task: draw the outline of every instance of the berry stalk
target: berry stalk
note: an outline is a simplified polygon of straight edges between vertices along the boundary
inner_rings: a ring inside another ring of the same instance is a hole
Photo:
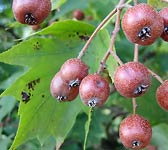
[[[98,26],[92,34],[82,49],[79,54],[77,58],[81,59],[81,58],[84,54],[91,43],[91,42],[97,33],[104,25],[108,20],[109,22],[109,18],[110,20],[112,16],[117,12],[117,8],[114,8],[104,19]]]
[[[103,70],[104,67],[103,67],[107,60],[110,54],[114,57],[114,59],[120,64],[118,65],[122,65],[123,64],[119,57],[117,55],[113,48],[114,46],[115,41],[118,31],[119,33],[120,27],[120,17],[124,2],[125,2],[125,0],[121,0],[118,5],[117,9],[116,20],[114,29],[112,33],[111,40],[109,47],[109,48],[103,58],[101,62],[101,64],[98,70],[98,74],[99,73]]]

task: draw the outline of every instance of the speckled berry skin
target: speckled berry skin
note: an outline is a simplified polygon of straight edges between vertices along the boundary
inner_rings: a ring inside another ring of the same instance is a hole
[[[168,80],[164,81],[157,89],[156,93],[156,97],[157,101],[161,108],[162,108],[166,111],[168,111]]]
[[[76,9],[75,11],[74,9],[73,16],[74,18],[78,20],[83,20],[85,16],[83,12],[84,11],[82,11],[78,9]]]
[[[51,95],[59,101],[59,102],[70,101],[74,100],[77,96],[79,91],[79,87],[74,87],[70,88],[68,84],[63,81],[61,77],[60,72],[58,72],[53,78],[50,84],[50,91]]]
[[[168,7],[163,8],[160,12],[159,12],[161,17],[163,18],[164,24],[164,30],[161,36],[161,37],[163,40],[168,42]]]
[[[136,114],[134,114],[125,118],[121,123],[119,129],[119,136],[121,141],[126,148],[130,148],[135,149],[133,150],[139,149],[139,150],[147,146],[150,142],[152,135],[152,129],[150,124],[149,121],[148,121],[141,116]]]
[[[118,92],[123,96],[129,98],[137,97],[143,95],[148,89],[150,85],[151,81],[150,75],[147,68],[142,64],[138,62],[130,62],[123,64],[124,65],[118,67],[114,73],[114,84]]]
[[[163,20],[159,14],[154,8],[149,5],[144,3],[140,3],[140,4],[134,6],[128,9],[125,13],[122,19],[122,28],[128,40],[134,43],[145,46],[154,43],[157,38],[162,34],[163,30]],[[148,33],[146,36],[142,36],[142,34],[145,29],[149,32]],[[143,29],[144,27],[144,30]]]
[[[77,58],[70,58],[72,59],[68,59],[62,66],[60,70],[62,79],[68,84],[73,87],[74,86],[79,86],[79,83],[80,85],[82,79],[86,76],[88,75],[88,67],[84,62]]]
[[[16,20],[23,24],[34,25],[42,23],[46,18],[49,14],[51,10],[51,1],[49,0],[13,0],[12,8],[14,16]]]
[[[82,81],[80,85],[79,90],[80,97],[83,103],[91,107],[98,106],[102,106],[106,101],[110,93],[109,83],[108,83],[106,79],[105,79],[101,76],[98,74],[91,74],[87,76],[82,80]]]

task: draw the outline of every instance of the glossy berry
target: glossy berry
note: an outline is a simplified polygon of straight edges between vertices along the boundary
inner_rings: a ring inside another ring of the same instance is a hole
[[[12,8],[14,16],[16,19],[18,21],[23,24],[34,25],[39,24],[44,21],[44,20],[49,14],[51,10],[51,1],[49,0],[13,0]]]
[[[135,150],[137,149],[139,150],[147,146],[150,142],[152,135],[152,129],[150,123],[145,119],[141,116],[136,114],[129,116],[122,121],[119,128],[119,136],[121,141],[126,148],[131,148]]]
[[[60,72],[61,72],[61,76],[64,81],[71,87],[79,86],[81,82],[81,81],[84,77],[88,75],[88,66],[83,62],[79,59],[77,58],[73,58],[68,60],[62,65]]]
[[[142,95],[146,92],[149,87],[151,82],[150,75],[147,68],[142,64],[138,62],[128,62],[117,68],[114,74],[114,84],[118,92],[123,96],[129,98],[137,97]]]
[[[163,8],[160,12],[159,12],[161,17],[163,18],[164,24],[164,28],[163,32],[161,36],[162,39],[168,42],[168,7]]]
[[[163,20],[159,14],[154,8],[147,4],[143,3],[136,5],[128,9],[124,15],[122,21],[122,27],[125,34],[129,41],[136,43],[140,45],[149,45],[155,42],[156,39],[162,34],[163,30]]]
[[[57,99],[59,99],[57,100],[61,102],[64,101],[70,101],[74,100],[77,96],[79,91],[79,88],[77,87],[70,88],[68,84],[63,81],[60,75],[60,72],[58,72],[54,77],[51,82],[50,85],[50,92],[53,97]]]
[[[82,80],[82,81],[79,88],[79,92],[81,99],[83,102],[85,104],[91,107],[98,106],[102,106],[106,101],[108,97],[110,92],[109,83],[101,76],[97,74],[91,74],[87,76]]]
[[[78,20],[83,20],[85,16],[83,12],[84,11],[82,11],[78,9],[76,9],[75,11],[74,9],[73,16],[74,18]]]
[[[168,80],[164,81],[157,89],[156,93],[156,97],[157,101],[161,108],[162,108],[167,111],[168,111]]]

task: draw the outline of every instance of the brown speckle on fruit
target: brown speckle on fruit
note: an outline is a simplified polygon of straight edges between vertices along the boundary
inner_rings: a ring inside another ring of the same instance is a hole
[[[168,111],[168,80],[164,81],[157,89],[156,93],[156,97],[157,101],[161,108],[162,108],[166,111]]]
[[[168,7],[164,7],[159,13],[162,18],[163,18],[164,26],[163,32],[161,36],[161,37],[163,40],[168,42]]]
[[[40,24],[41,23],[46,19],[49,14],[51,10],[51,1],[49,0],[13,0],[12,7],[13,13],[16,20],[23,24],[34,25]]]
[[[138,62],[128,62],[124,64],[116,69],[114,73],[114,84],[116,88],[117,91],[123,96],[129,98],[137,97],[142,95],[149,89],[151,81],[150,76],[150,75],[147,68],[142,64]]]
[[[106,79],[105,79],[101,76],[98,74],[91,74],[87,76],[82,80],[82,81],[79,87],[79,92],[82,102],[87,105],[91,107],[93,107],[98,106],[98,107],[103,105],[106,101],[109,95],[110,91],[109,84]]]
[[[122,19],[122,28],[128,40],[134,43],[145,46],[145,45],[149,45],[155,42],[156,39],[162,34],[163,30],[163,20],[159,14],[153,7],[149,5],[144,3],[141,3],[139,4],[129,8],[125,13]]]
[[[71,101],[75,99],[77,97],[78,93],[79,87],[70,87],[66,82],[65,83],[61,77],[61,73],[59,71],[53,78],[50,84],[50,91],[51,95],[55,98],[60,102]]]
[[[120,139],[123,144],[126,148],[130,148],[135,150],[139,150],[147,146],[150,142],[152,135],[152,129],[150,124],[149,121],[148,121],[141,116],[137,114],[133,114],[125,118],[121,123],[119,129],[119,133]]]

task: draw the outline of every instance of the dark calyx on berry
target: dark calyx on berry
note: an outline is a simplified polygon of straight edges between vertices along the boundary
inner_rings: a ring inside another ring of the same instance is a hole
[[[59,102],[61,102],[67,99],[67,97],[65,96],[58,96],[55,98],[59,100]]]
[[[94,98],[88,101],[88,106],[91,107],[95,107],[97,103],[97,99],[96,101],[97,98]]]
[[[164,29],[164,32],[167,33],[168,33],[168,27],[167,25]]]
[[[150,33],[151,29],[149,27],[145,27],[139,32],[138,37],[143,41],[148,38],[152,36],[151,35]]]
[[[80,80],[78,79],[74,80],[72,80],[69,82],[69,86],[72,87],[76,87],[80,85]]]
[[[32,25],[36,24],[36,20],[32,13],[29,13],[25,14],[25,23],[31,25]]]
[[[143,84],[141,85],[135,89],[134,94],[139,95],[140,95],[148,89],[149,85],[145,85]]]
[[[136,148],[140,146],[140,142],[135,140],[132,142],[132,146],[134,147],[131,148]]]

